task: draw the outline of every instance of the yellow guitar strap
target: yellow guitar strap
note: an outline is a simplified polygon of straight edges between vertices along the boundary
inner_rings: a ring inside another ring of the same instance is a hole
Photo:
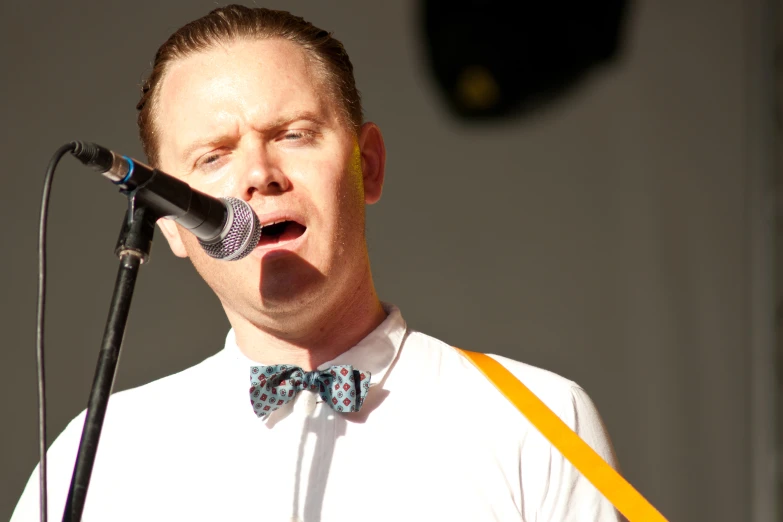
[[[497,361],[484,354],[455,348],[475,365],[500,391],[561,453],[577,469],[631,522],[651,521],[656,522],[666,522],[665,518],[636,490],[516,377]]]

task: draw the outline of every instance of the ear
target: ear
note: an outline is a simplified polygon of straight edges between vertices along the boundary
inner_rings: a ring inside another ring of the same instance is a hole
[[[166,218],[162,218],[157,221],[157,224],[160,228],[163,234],[167,240],[172,251],[177,257],[184,258],[188,257],[188,254],[181,237],[179,229],[174,221]]]
[[[365,201],[367,205],[375,203],[380,199],[384,182],[386,151],[381,132],[378,126],[370,121],[362,125],[359,134],[359,146],[361,154],[362,171],[364,184]]]

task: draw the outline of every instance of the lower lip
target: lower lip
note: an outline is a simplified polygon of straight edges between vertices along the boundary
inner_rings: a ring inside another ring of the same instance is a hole
[[[284,254],[294,252],[301,246],[308,232],[308,229],[304,229],[306,230],[298,237],[294,239],[280,242],[257,246],[252,252],[251,255],[258,258],[267,257],[271,254],[279,253]]]

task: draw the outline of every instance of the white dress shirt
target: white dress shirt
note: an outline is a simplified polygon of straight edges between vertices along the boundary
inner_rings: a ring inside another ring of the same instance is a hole
[[[264,421],[255,416],[249,398],[249,366],[255,364],[241,353],[230,331],[223,350],[196,366],[138,388],[117,393],[110,399],[82,518],[87,522],[178,521],[350,522],[355,521],[623,521],[608,501],[560,455],[472,364],[446,343],[407,328],[398,308],[384,304],[389,315],[381,325],[358,344],[318,369],[341,363],[372,372],[371,387],[360,413],[337,413],[307,389]],[[609,437],[591,400],[578,385],[548,371],[493,355],[613,466],[617,465]],[[48,454],[50,520],[61,520],[84,419],[83,412],[57,437]],[[33,473],[12,517],[12,522],[38,521],[38,469]]]

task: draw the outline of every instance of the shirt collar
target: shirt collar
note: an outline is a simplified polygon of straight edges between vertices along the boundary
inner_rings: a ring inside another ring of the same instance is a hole
[[[387,303],[381,303],[387,314],[386,319],[369,334],[356,345],[332,360],[319,366],[317,370],[323,370],[335,365],[351,364],[355,369],[371,372],[371,387],[381,382],[392,365],[396,358],[406,333],[407,327],[399,309],[394,305]]]
[[[387,315],[383,322],[357,344],[330,361],[319,366],[317,370],[324,370],[334,365],[349,364],[356,369],[371,372],[371,387],[382,381],[395,360],[406,334],[407,326],[398,307],[392,304],[383,302],[382,305]],[[237,345],[234,331],[232,328],[227,335],[224,351],[234,363],[244,367],[255,366],[259,364],[243,354]]]

